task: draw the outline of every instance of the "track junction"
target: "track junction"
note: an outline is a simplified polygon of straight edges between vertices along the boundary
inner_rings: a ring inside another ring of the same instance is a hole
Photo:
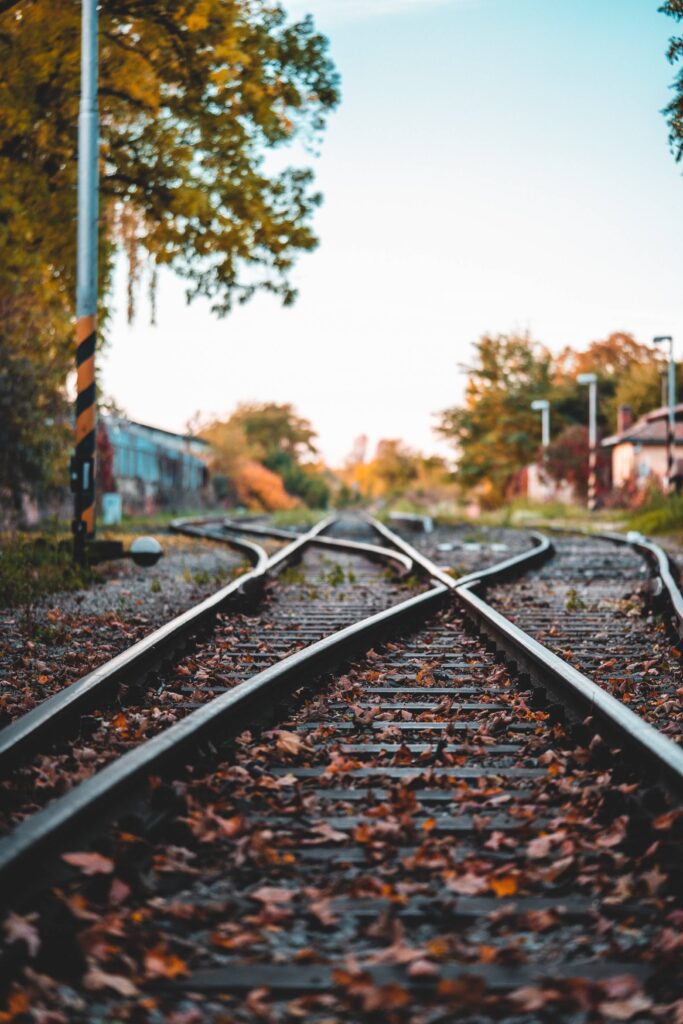
[[[373,519],[331,517],[300,536],[252,523],[178,521],[175,529],[241,550],[254,567],[207,600],[36,707],[0,733],[6,834],[0,842],[0,886],[10,907],[4,957],[11,1001],[77,1021],[397,1021],[676,1020],[680,1011],[680,954],[683,753],[677,743],[680,706],[680,595],[663,552],[640,538],[547,537],[525,533],[484,546],[434,534],[400,534]],[[46,758],[60,766],[62,795],[42,800],[40,781]],[[462,570],[456,579],[434,560],[454,551]]]

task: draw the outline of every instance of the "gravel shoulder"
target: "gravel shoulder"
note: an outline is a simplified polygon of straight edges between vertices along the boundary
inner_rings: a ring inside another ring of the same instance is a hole
[[[52,594],[33,610],[29,622],[22,609],[0,609],[0,726],[4,726],[42,700],[71,683],[212,593],[248,568],[239,553],[221,545],[170,535],[162,538],[165,555],[155,567],[143,569],[126,560],[102,564],[95,570],[96,580],[88,590]]]

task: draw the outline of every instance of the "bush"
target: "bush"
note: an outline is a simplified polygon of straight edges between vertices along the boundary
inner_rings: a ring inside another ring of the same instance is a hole
[[[683,530],[683,495],[669,496],[653,490],[647,503],[639,509],[637,513],[631,516],[628,521],[629,528],[647,534],[656,534]]]

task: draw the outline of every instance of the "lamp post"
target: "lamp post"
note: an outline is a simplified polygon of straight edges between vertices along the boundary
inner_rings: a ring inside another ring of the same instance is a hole
[[[545,450],[550,442],[550,429],[549,414],[550,404],[548,400],[539,399],[532,401],[530,408],[534,411],[540,411],[542,415],[542,445]]]
[[[593,373],[578,374],[577,380],[580,385],[587,385],[589,389],[589,462],[588,495],[587,505],[590,511],[595,511],[597,504],[597,375]]]
[[[668,408],[666,448],[667,452],[666,490],[669,495],[674,492],[675,482],[674,457],[675,451],[675,416],[676,394],[676,371],[673,352],[673,336],[657,336],[653,338],[653,344],[658,344],[668,342],[669,346],[668,375],[668,397],[667,404]]]
[[[97,0],[82,0],[81,51],[81,88],[78,134],[77,290],[76,356],[77,376],[75,451],[70,467],[71,487],[74,497],[74,558],[81,563],[85,561],[86,541],[93,540],[95,533],[95,444],[96,422],[95,359],[98,270],[98,167],[99,156],[97,84],[98,74],[98,29]]]

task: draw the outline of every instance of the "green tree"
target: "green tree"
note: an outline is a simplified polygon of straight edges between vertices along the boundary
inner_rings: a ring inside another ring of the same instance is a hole
[[[104,238],[124,237],[134,267],[141,251],[156,265],[169,266],[188,281],[190,296],[206,296],[220,315],[260,290],[274,292],[287,304],[296,296],[288,277],[297,255],[317,245],[310,219],[321,198],[311,189],[312,175],[309,169],[266,170],[263,155],[298,137],[314,141],[339,98],[338,78],[327,53],[327,40],[316,31],[309,16],[291,25],[275,0],[103,0],[100,13],[101,183]],[[74,214],[79,87],[80,5],[73,0],[0,0],[0,262],[13,266],[15,279],[28,262],[48,266],[72,296],[75,264]],[[109,263],[105,250],[102,273],[106,279]]]
[[[683,156],[683,68],[679,68],[676,74],[673,85],[673,98],[664,110],[669,128],[669,142],[676,161],[680,161]],[[677,66],[683,56],[683,37],[679,35],[671,38],[667,52],[668,59],[672,65]],[[683,0],[666,0],[659,9],[662,13],[668,14],[678,22],[683,21]]]
[[[24,496],[48,497],[58,486],[60,479],[66,479],[66,447],[70,433],[70,411],[66,401],[59,359],[55,358],[62,351],[64,334],[71,329],[68,319],[60,320],[61,306],[59,299],[42,307],[37,300],[38,282],[33,281],[34,294],[19,295],[0,290],[0,496],[5,499],[2,504],[12,509],[13,524],[21,524]],[[41,338],[42,344],[36,347],[35,338]]]
[[[500,502],[514,473],[532,461],[540,442],[538,414],[530,410],[531,400],[548,397],[551,391],[552,360],[549,351],[526,335],[512,335],[483,336],[475,345],[475,358],[472,366],[464,367],[468,374],[464,404],[447,409],[441,413],[437,432],[454,445],[458,458],[456,478],[465,488],[477,487],[483,501],[492,507]]]
[[[291,453],[281,450],[274,450],[263,459],[263,464],[269,469],[279,474],[282,479],[286,491],[293,496],[300,497],[309,508],[326,508],[329,504],[330,490],[322,474],[307,466],[300,465]]]
[[[231,417],[230,422],[243,431],[249,445],[253,448],[255,456],[263,460],[277,453],[283,452],[289,454],[297,461],[307,455],[315,455],[317,450],[314,444],[316,433],[309,421],[298,415],[291,403],[241,403]]]
[[[554,359],[552,405],[563,421],[585,424],[587,417],[587,389],[576,384],[579,373],[594,372],[598,377],[598,422],[602,433],[610,433],[616,429],[618,405],[629,404],[636,415],[658,406],[660,402],[659,374],[665,370],[666,365],[662,352],[639,342],[629,332],[614,332],[604,339],[591,342],[584,350],[566,348]]]
[[[614,403],[617,408],[623,405],[629,407],[636,418],[666,403],[666,398],[662,393],[663,382],[666,378],[666,368],[661,361],[652,361],[647,365],[636,364],[628,369],[617,381],[614,399]]]
[[[378,442],[376,452],[372,464],[372,474],[381,484],[382,492],[388,496],[395,496],[405,491],[418,476],[421,457],[415,452],[398,439],[383,439]]]

